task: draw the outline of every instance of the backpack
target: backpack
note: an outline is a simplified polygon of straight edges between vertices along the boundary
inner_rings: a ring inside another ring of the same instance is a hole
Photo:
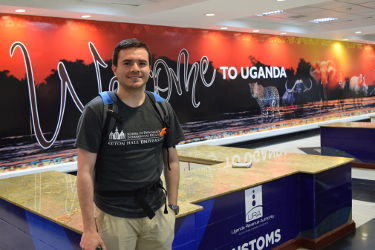
[[[121,123],[123,119],[119,116],[118,111],[116,91],[107,91],[99,93],[103,101],[104,107],[103,113],[102,130],[101,148],[102,147],[113,126],[117,122]],[[167,191],[163,186],[160,178],[157,182],[145,187],[138,189],[134,191],[121,191],[117,192],[112,191],[108,192],[101,192],[102,195],[109,196],[134,196],[136,201],[139,205],[145,212],[151,220],[155,215],[155,214],[145,199],[145,193],[150,189],[159,188],[163,190],[165,194],[165,197],[167,197]],[[169,115],[165,100],[157,94],[153,92],[145,91],[146,95],[151,99],[152,104],[156,111],[163,125],[162,134],[160,135],[164,135],[168,132],[169,126]],[[167,214],[167,204],[165,203],[164,213]],[[168,160],[168,169],[171,170],[169,164]]]
[[[119,117],[118,110],[117,101],[116,90],[112,91],[106,91],[99,93],[103,101],[104,106],[102,124],[102,136],[101,145],[103,145],[105,138],[109,135],[110,131],[116,122],[122,123],[123,118]],[[162,135],[166,134],[169,128],[169,115],[165,99],[153,92],[145,91],[146,95],[151,99],[151,102],[157,113],[163,125],[163,129],[161,130]]]

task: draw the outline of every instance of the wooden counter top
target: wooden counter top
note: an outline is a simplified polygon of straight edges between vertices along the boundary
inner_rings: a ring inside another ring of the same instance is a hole
[[[57,223],[77,232],[81,232],[82,226],[80,211],[76,189],[76,177],[72,175],[53,171],[49,172],[46,172],[10,178],[0,180],[0,197],[9,202]]]
[[[218,146],[198,146],[177,150],[181,161],[187,161],[211,164],[211,165],[181,172],[180,189],[179,193],[180,217],[202,210],[202,207],[192,204],[201,201],[254,186],[300,172],[315,174],[350,162],[354,159],[347,158],[297,154],[289,154],[277,152]],[[76,189],[76,176],[57,172],[45,172],[36,174],[4,179],[0,179],[0,198],[8,201],[27,210],[53,221],[80,234],[82,230],[82,224]],[[232,169],[232,162],[253,160],[253,167],[246,169]]]
[[[360,128],[371,129],[375,128],[375,123],[369,122],[335,122],[337,123],[332,123],[324,125],[321,125],[321,127],[328,127],[345,128]]]
[[[80,212],[79,204],[76,189],[76,176],[59,172],[51,171],[46,172],[22,176],[4,179],[0,179],[0,198],[54,222],[72,230],[81,234],[83,227]],[[202,207],[194,204],[181,202],[180,207],[180,213],[178,217],[187,215],[202,210]]]
[[[200,146],[178,149],[178,153],[180,161],[184,161],[188,160],[192,162],[204,163],[231,169],[232,163],[236,161],[247,161],[251,160],[253,163],[252,169],[261,169],[268,177],[269,175],[268,171],[263,171],[267,168],[272,168],[272,171],[276,171],[279,175],[283,174],[277,172],[283,169],[290,174],[297,172],[301,172],[313,174],[321,172],[353,161],[351,158],[337,157],[303,154],[279,152],[240,148],[218,146],[202,145]],[[213,162],[222,162],[219,164],[213,164]]]

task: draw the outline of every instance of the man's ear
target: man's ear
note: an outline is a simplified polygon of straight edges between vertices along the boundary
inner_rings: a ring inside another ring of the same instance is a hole
[[[118,66],[116,66],[113,64],[112,63],[112,67],[111,67],[114,74],[116,75],[115,70],[116,72],[117,67]]]

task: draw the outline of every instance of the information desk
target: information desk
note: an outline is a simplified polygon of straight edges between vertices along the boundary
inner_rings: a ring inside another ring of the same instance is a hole
[[[342,122],[338,123],[333,123],[321,126],[321,142],[322,154],[331,154],[335,150],[346,153],[357,159],[357,160],[354,166],[375,168],[375,123],[367,122]]]
[[[178,150],[180,160],[200,163],[215,164],[182,172],[179,196],[181,212],[176,221],[176,234],[172,249],[227,249],[231,250],[248,249],[295,249],[301,247],[313,249],[327,244],[356,229],[351,217],[351,171],[350,166],[352,159],[348,158],[279,153],[217,146],[198,146]],[[76,177],[68,174],[53,172],[47,172],[0,180],[0,241],[4,249],[78,249],[82,225],[76,191]],[[252,167],[245,169],[235,169],[231,167],[234,161],[253,161]]]

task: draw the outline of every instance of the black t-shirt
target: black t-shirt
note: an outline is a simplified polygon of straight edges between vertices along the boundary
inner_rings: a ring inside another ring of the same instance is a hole
[[[95,176],[94,187],[95,191],[132,191],[149,185],[159,180],[164,166],[162,156],[163,145],[167,147],[175,146],[180,141],[184,139],[183,133],[176,116],[170,104],[166,103],[169,116],[169,127],[167,135],[159,135],[164,126],[150,98],[146,95],[145,101],[141,106],[134,108],[130,107],[121,101],[117,100],[118,114],[122,119],[122,123],[116,122],[110,131],[103,131],[103,101],[99,96],[86,105],[77,127],[77,147],[98,154],[95,169]],[[142,209],[138,206],[132,196],[114,197],[104,197],[94,192],[94,200],[97,206],[105,212],[116,216],[130,218],[138,218],[147,216]],[[155,211],[163,205],[165,201],[163,191],[160,188],[146,194],[146,200],[151,207]],[[102,136],[106,137],[102,146]]]

